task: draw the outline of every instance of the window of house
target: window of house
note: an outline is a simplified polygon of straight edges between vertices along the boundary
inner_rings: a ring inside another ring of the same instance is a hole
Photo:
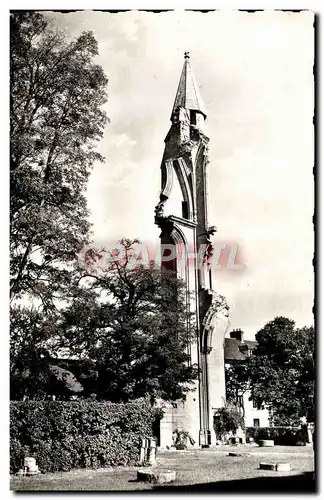
[[[260,427],[260,419],[253,419],[253,426],[256,427]]]

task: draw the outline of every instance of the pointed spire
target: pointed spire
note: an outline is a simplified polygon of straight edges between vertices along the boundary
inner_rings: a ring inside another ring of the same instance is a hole
[[[175,112],[176,108],[180,106],[185,108],[189,110],[197,111],[201,112],[204,116],[206,118],[205,108],[198,89],[191,66],[190,61],[190,57],[189,52],[184,52],[184,58],[185,58],[183,67],[178,88],[174,103],[172,114]]]

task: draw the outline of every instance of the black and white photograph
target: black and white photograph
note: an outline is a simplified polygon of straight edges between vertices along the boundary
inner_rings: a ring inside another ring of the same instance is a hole
[[[315,13],[310,10],[200,10],[193,10],[12,10],[8,13],[10,28],[10,258],[10,489],[15,492],[238,493],[316,493],[318,487],[316,451],[317,418],[314,254],[315,250]]]

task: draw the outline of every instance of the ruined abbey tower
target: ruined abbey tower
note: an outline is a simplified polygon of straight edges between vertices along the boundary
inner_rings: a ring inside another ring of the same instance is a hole
[[[190,346],[191,363],[198,363],[200,375],[196,385],[196,390],[188,394],[186,400],[168,408],[161,423],[161,447],[170,446],[172,442],[172,432],[177,428],[189,432],[198,446],[210,446],[215,444],[216,436],[213,427],[214,409],[224,406],[225,399],[224,338],[228,328],[228,308],[224,298],[213,290],[213,278],[208,259],[212,252],[211,236],[216,232],[216,228],[208,223],[208,190],[207,173],[209,168],[208,149],[209,138],[205,135],[204,128],[207,115],[195,81],[190,62],[189,53],[186,52],[182,71],[171,115],[171,125],[165,140],[165,147],[161,167],[161,183],[160,200],[155,209],[155,222],[161,230],[160,236],[161,244],[174,245],[179,255],[185,249],[189,258],[180,260],[176,258],[172,261],[173,268],[186,283],[188,292],[193,292],[190,307],[193,313],[196,332],[196,342]]]

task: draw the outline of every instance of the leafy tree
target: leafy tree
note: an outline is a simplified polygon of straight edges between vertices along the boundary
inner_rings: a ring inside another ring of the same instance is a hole
[[[34,307],[30,307],[19,305],[12,305],[10,319],[11,324],[10,339],[10,395],[11,399],[22,399],[25,397],[36,393],[42,396],[46,395],[46,382],[50,374],[48,362],[46,357],[44,358],[41,346],[43,342],[47,340],[51,334],[47,329],[47,325],[43,312]]]
[[[10,122],[11,130],[10,167],[10,205],[11,299],[23,298],[27,295],[31,299],[37,298],[46,309],[52,307],[55,300],[67,296],[71,271],[78,252],[88,240],[90,226],[84,193],[93,162],[104,160],[96,151],[97,142],[102,135],[107,119],[102,107],[107,99],[106,90],[107,80],[101,67],[93,62],[99,50],[92,32],[84,32],[76,40],[68,41],[63,33],[57,30],[39,13],[22,12],[11,14],[10,46],[10,76],[11,82]]]
[[[235,406],[239,406],[240,404],[241,398],[245,392],[249,389],[249,369],[248,364],[244,361],[237,361],[232,363],[225,367],[226,398],[226,400]]]
[[[313,326],[296,329],[294,321],[284,317],[277,317],[269,322],[256,334],[257,346],[252,357],[247,360],[245,372],[237,372],[236,376],[240,384],[248,382],[253,396],[259,406],[267,406],[271,408],[274,425],[290,425],[299,423],[301,417],[306,416],[311,420],[314,416],[314,392],[315,376],[314,347],[315,338]]]
[[[122,240],[125,258],[110,255],[110,261],[99,268],[100,258],[104,257],[104,252],[93,252],[92,262],[97,266],[85,266],[84,272],[76,284],[75,297],[71,306],[63,312],[61,347],[68,348],[72,354],[88,358],[95,362],[95,369],[98,375],[88,386],[87,393],[96,393],[98,398],[113,401],[125,401],[150,395],[152,402],[157,398],[172,400],[183,398],[197,376],[197,368],[189,363],[188,345],[194,336],[194,326],[190,326],[191,314],[187,306],[187,296],[184,283],[171,272],[158,270],[141,264],[131,265],[131,255],[137,241]]]
[[[47,361],[39,357],[38,350],[57,330],[59,319],[58,308],[64,307],[70,293],[70,286],[75,267],[77,254],[90,237],[90,227],[85,195],[86,185],[93,163],[104,159],[96,152],[97,142],[102,135],[107,119],[102,107],[107,99],[106,90],[107,80],[101,67],[93,62],[99,50],[92,33],[85,32],[75,40],[69,41],[40,14],[32,12],[11,13],[10,22],[10,78],[11,90],[10,113],[10,251],[11,341],[11,392],[14,397],[20,394],[20,388],[28,386],[27,379],[32,381],[28,390],[34,392],[37,386],[40,394],[49,374]]]
[[[43,346],[56,335],[59,313],[45,316],[44,312],[31,307],[13,306],[11,312],[11,322],[10,351],[11,357],[10,372],[10,393],[11,399],[43,399],[52,396],[58,396],[62,399],[76,393],[77,394],[83,391],[83,387],[73,374],[68,370],[56,365],[51,361],[49,351]]]

